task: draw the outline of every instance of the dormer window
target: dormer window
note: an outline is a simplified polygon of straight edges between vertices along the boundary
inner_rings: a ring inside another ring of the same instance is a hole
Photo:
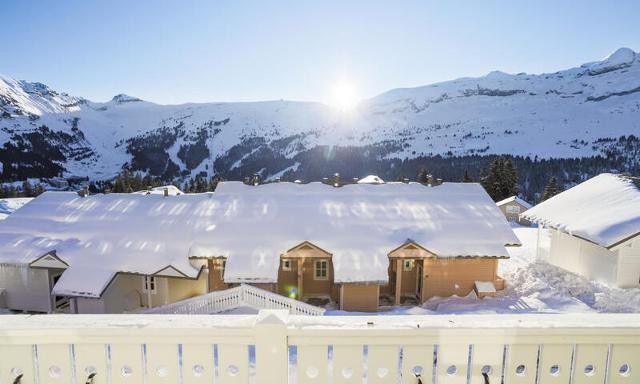
[[[328,261],[326,260],[317,260],[314,264],[314,279],[317,280],[327,280],[328,278]]]

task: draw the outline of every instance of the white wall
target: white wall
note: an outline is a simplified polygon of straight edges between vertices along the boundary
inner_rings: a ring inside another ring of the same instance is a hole
[[[547,261],[552,264],[560,267],[572,272],[582,275],[592,280],[603,282],[616,287],[618,283],[618,257],[617,253],[589,242],[556,230],[550,230],[551,240]],[[538,254],[544,254],[543,251]]]
[[[143,291],[144,276],[129,274],[117,274],[105,291],[101,299],[77,298],[78,313],[121,313],[133,311],[142,307],[147,308],[148,294]],[[154,307],[185,299],[196,295],[206,293],[206,275],[202,274],[198,280],[175,278],[156,277],[156,293],[151,293],[151,303]]]
[[[44,269],[31,268],[26,265],[0,264],[0,288],[4,289],[4,303],[7,308],[14,310],[41,312],[50,312],[51,308],[51,302],[49,282],[49,274],[48,270]]]
[[[100,299],[77,297],[77,307],[78,313],[112,313],[117,314],[132,311],[145,305],[146,301],[146,293],[143,301],[142,285],[144,276],[127,274],[117,274],[108,286]]]
[[[626,245],[618,250],[619,257],[618,274],[617,281],[618,279],[618,286],[625,288],[634,287],[640,287],[640,239],[639,239]]]

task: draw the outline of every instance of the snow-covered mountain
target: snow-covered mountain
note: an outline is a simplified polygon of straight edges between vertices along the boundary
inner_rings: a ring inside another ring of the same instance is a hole
[[[464,78],[415,88],[395,89],[361,102],[353,111],[338,111],[319,103],[283,101],[159,105],[122,94],[105,103],[99,103],[55,91],[40,83],[33,83],[0,76],[0,160],[2,164],[2,180],[7,181],[30,177],[87,176],[93,179],[109,179],[125,167],[170,179],[219,174],[234,178],[260,171],[267,178],[316,167],[318,173],[330,174],[331,170],[318,163],[350,150],[354,166],[389,159],[408,159],[440,155],[452,157],[497,154],[508,154],[544,158],[587,157],[604,153],[619,143],[619,137],[640,134],[640,54],[623,47],[604,60],[549,74],[509,74],[497,71],[478,78]],[[364,175],[366,170],[354,169]]]

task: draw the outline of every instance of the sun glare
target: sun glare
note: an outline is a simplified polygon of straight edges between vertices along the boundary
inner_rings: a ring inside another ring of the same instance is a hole
[[[349,110],[355,107],[358,101],[356,90],[353,84],[347,81],[341,81],[334,84],[331,90],[331,94],[330,105],[337,109],[344,110]]]

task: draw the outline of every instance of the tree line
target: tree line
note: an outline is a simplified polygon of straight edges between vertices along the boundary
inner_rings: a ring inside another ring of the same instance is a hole
[[[0,189],[0,198],[6,198],[29,197],[36,197],[42,193],[47,189],[40,183],[31,184],[28,180],[24,181],[18,186],[14,184],[7,184],[3,185]]]

